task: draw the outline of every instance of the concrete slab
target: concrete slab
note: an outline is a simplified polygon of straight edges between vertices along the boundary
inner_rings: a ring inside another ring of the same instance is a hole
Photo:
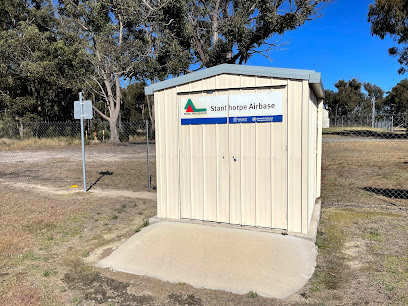
[[[280,234],[224,227],[210,226],[205,225],[163,221],[151,225],[133,236],[110,255],[98,263],[102,267],[120,271],[149,276],[172,282],[183,282],[198,287],[228,291],[243,294],[253,291],[265,297],[285,298],[298,291],[302,288],[313,274],[316,262],[317,252],[315,245],[312,241],[288,235],[284,236]]]

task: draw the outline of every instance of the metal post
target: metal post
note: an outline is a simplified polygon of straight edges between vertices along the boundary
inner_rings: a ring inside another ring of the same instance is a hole
[[[150,179],[150,173],[149,156],[149,135],[148,120],[145,120],[146,124],[146,135],[147,153],[147,170],[148,188],[149,193],[150,191],[151,186]]]
[[[87,191],[86,184],[86,172],[85,157],[84,138],[84,113],[82,96],[82,92],[79,93],[79,97],[81,108],[81,116],[80,120],[81,126],[81,139],[82,153],[83,171],[83,189],[85,193]]]
[[[372,100],[372,128],[376,127],[375,126],[375,97],[373,97]]]
[[[393,127],[394,121],[393,114],[391,117],[391,132],[394,132]]]

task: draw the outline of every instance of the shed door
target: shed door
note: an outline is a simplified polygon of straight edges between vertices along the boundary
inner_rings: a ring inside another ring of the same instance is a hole
[[[287,229],[287,137],[286,132],[287,120],[287,96],[285,87],[276,88],[267,87],[260,89],[256,89],[256,92],[279,91],[283,92],[283,122],[220,124],[205,124],[179,125],[180,202],[181,218],[221,222],[235,224]],[[254,93],[255,90],[242,90],[214,91],[209,94],[202,92],[179,96],[178,103],[185,102],[187,96],[192,99],[205,96],[225,96],[227,102],[231,94]]]

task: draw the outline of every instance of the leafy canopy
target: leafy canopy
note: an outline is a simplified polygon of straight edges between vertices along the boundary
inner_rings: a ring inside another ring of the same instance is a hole
[[[189,41],[194,59],[202,67],[209,67],[224,63],[246,63],[253,54],[258,53],[268,57],[269,51],[280,45],[277,41],[271,43],[269,39],[276,35],[282,35],[288,31],[294,30],[311,20],[321,16],[321,11],[331,0],[231,0],[212,0],[208,1],[196,0],[181,0],[179,5],[186,6],[186,11],[178,30],[182,33],[181,28],[185,27],[186,33],[179,36]]]
[[[408,79],[405,79],[401,81],[395,86],[394,86],[385,99],[384,104],[387,109],[389,113],[396,113],[407,112],[408,110]]]
[[[369,4],[368,21],[371,22],[371,34],[378,36],[382,39],[389,35],[401,46],[399,47],[394,46],[388,50],[389,54],[397,57],[401,66],[398,72],[403,75],[407,70],[408,66],[408,49],[406,45],[408,42],[408,2],[405,0],[375,0],[374,4]]]

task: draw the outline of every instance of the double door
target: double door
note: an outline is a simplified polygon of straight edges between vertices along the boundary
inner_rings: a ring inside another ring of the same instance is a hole
[[[204,124],[179,125],[180,211],[180,218],[220,222],[234,224],[287,229],[287,101],[286,88],[269,88],[256,89],[257,92],[281,91],[283,99],[282,122],[244,123]],[[179,102],[185,99],[212,95],[217,96],[223,95],[229,102],[229,97],[238,93],[242,95],[256,92],[254,90],[242,90],[216,91],[209,94],[203,92],[180,95]]]

